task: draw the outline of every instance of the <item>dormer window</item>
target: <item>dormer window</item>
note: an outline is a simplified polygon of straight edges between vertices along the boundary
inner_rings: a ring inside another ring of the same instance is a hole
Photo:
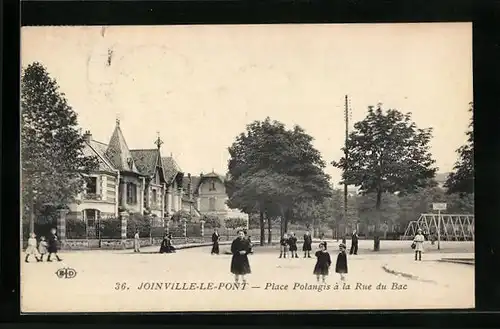
[[[215,182],[213,179],[210,183],[209,191],[216,191]]]
[[[130,157],[128,158],[127,159],[127,163],[130,169],[132,169],[133,161],[131,157]]]

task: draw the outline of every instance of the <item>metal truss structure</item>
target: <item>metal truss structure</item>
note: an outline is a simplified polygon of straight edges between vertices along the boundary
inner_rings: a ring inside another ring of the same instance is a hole
[[[440,239],[443,241],[474,241],[474,215],[464,214],[422,214],[417,221],[411,221],[408,226],[404,234],[401,238],[401,240],[408,240],[413,239],[416,234],[418,229],[422,229],[424,233],[431,234],[437,233],[440,229]]]

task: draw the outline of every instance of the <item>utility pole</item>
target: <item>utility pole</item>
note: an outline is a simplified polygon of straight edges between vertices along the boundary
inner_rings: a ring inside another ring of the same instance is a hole
[[[348,95],[345,95],[345,107],[344,111],[345,123],[345,139],[344,152],[345,164],[344,171],[347,171],[348,167],[348,149],[347,145],[348,141],[349,119],[349,104]],[[344,232],[343,241],[345,238],[345,234],[347,234],[347,218],[348,196],[348,187],[346,179],[344,177],[344,226]]]

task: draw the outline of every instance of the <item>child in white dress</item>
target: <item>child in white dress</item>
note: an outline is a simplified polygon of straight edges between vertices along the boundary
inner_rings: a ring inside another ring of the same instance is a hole
[[[41,260],[36,256],[38,256],[37,243],[36,236],[33,232],[32,234],[31,232],[30,237],[28,240],[28,245],[25,252],[26,252],[25,262],[28,263],[29,261],[29,256],[33,255],[38,263]]]

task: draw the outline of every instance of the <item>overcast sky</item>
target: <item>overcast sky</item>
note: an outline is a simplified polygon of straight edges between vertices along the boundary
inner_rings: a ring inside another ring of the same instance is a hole
[[[450,171],[457,158],[455,150],[464,143],[469,118],[468,105],[472,98],[472,29],[469,23],[439,24],[278,25],[228,26],[87,27],[23,27],[21,57],[23,67],[34,61],[42,63],[57,81],[78,116],[80,127],[93,133],[94,139],[108,143],[118,114],[123,132],[130,148],[153,148],[158,130],[164,142],[162,149],[164,155],[172,154],[184,171],[196,174],[213,170],[220,173],[226,173],[228,156],[227,148],[252,120],[262,120],[267,116],[285,123],[289,127],[298,124],[314,137],[314,144],[328,163],[342,156],[341,148],[344,140],[344,95],[349,94],[353,111],[352,122],[359,121],[366,115],[367,107],[382,102],[384,106],[413,113],[413,118],[419,127],[434,127],[434,135],[431,149],[440,172]],[[340,180],[340,171],[328,165],[327,170],[335,184]]]

